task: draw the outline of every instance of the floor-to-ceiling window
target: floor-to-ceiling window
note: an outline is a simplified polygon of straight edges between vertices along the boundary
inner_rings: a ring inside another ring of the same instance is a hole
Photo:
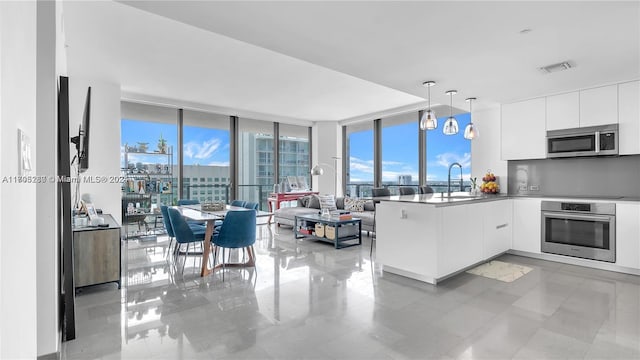
[[[177,138],[176,109],[126,102],[121,102],[121,169],[125,180],[122,185],[122,201],[123,221],[125,225],[132,221],[133,226],[125,226],[126,231],[131,232],[142,229],[138,226],[143,223],[157,225],[157,219],[152,216],[159,211],[158,206],[162,204],[175,205],[177,197],[177,191],[175,187],[177,183]],[[145,219],[141,221],[142,214],[152,214]]]
[[[279,124],[279,171],[278,182],[280,183],[287,179],[290,183],[295,179],[299,190],[308,189],[310,185],[309,136],[309,127],[284,124]]]
[[[259,202],[262,209],[267,209],[267,198],[269,193],[272,192],[275,182],[274,169],[274,158],[273,123],[271,122],[240,118],[238,122],[238,142],[237,146],[238,168],[238,183],[237,198],[243,200],[248,201]]]
[[[458,162],[462,167],[462,171],[463,189],[467,189],[471,185],[469,180],[471,169],[471,142],[463,137],[464,130],[470,119],[470,113],[464,113],[455,116],[458,122],[460,131],[455,135],[444,135],[442,131],[442,126],[448,117],[443,117],[438,119],[439,128],[433,130],[427,131],[427,184],[431,186],[435,192],[440,192],[447,191],[448,170],[451,164]],[[456,191],[460,190],[460,169],[456,166],[451,170],[452,187],[452,191]]]
[[[416,193],[419,183],[418,172],[418,116],[417,112],[413,112],[382,119],[382,182],[383,186],[388,187],[392,194],[398,194],[398,186],[412,186],[416,188]]]
[[[374,182],[374,144],[373,121],[368,121],[347,126],[347,139],[345,139],[347,159],[345,159],[347,172],[346,177],[346,190],[345,194],[352,197],[370,197]]]
[[[201,202],[229,202],[230,178],[229,166],[230,160],[230,149],[229,116],[188,110],[184,110],[183,115],[183,197],[197,200]]]

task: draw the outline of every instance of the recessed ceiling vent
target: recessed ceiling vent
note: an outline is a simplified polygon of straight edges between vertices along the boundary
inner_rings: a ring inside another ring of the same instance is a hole
[[[540,71],[545,74],[557,72],[567,70],[573,67],[568,61],[563,62],[559,63],[549,65],[539,68]]]

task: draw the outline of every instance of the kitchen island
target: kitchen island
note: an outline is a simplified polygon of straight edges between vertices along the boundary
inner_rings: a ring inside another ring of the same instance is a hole
[[[492,195],[470,196],[465,193],[453,193],[449,196],[437,194],[394,196],[375,198],[380,202],[376,208],[376,258],[383,266],[384,271],[408,277],[433,284],[468,268],[506,252],[511,248],[512,203],[507,195]]]

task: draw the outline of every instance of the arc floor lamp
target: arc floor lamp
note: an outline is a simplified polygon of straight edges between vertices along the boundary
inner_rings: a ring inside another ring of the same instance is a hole
[[[324,167],[326,167],[334,171],[334,196],[337,196],[338,180],[338,172],[337,174],[338,161],[341,157],[335,157],[335,156],[331,158],[334,160],[334,165],[332,166],[328,164],[324,163],[317,163],[311,170],[311,175],[314,176],[320,176],[324,174]]]

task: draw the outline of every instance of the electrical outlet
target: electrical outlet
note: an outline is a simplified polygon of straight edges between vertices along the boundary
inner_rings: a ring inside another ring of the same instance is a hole
[[[520,191],[527,191],[527,185],[520,185],[519,188]]]
[[[530,191],[540,191],[540,189],[539,185],[531,185],[529,188]]]
[[[401,212],[401,219],[406,219],[407,217],[407,213],[405,209],[402,209]]]

